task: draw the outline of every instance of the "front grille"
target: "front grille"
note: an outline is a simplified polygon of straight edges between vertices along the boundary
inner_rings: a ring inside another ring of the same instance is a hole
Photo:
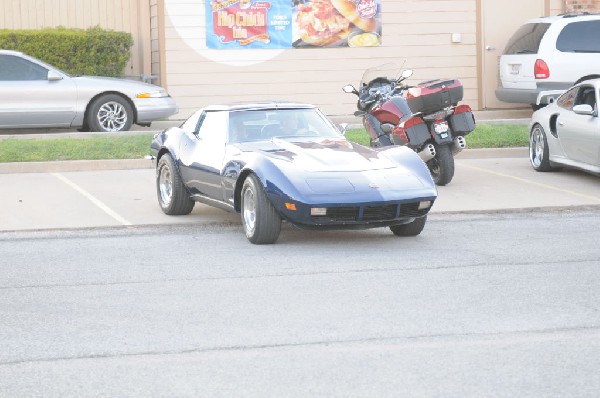
[[[416,217],[424,215],[427,213],[428,209],[424,209],[418,210],[419,202],[415,202],[417,203],[410,203],[402,204],[400,208],[400,217]]]
[[[398,205],[389,205],[385,206],[364,207],[362,219],[365,221],[376,221],[391,220],[396,218],[397,210]]]
[[[358,214],[358,207],[335,207],[331,208],[327,208],[327,214],[322,216],[312,216],[313,220],[317,221],[328,222],[341,222],[356,221]]]

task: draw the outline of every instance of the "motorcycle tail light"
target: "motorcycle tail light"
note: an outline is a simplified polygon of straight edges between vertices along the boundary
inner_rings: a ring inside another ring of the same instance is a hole
[[[468,105],[458,105],[454,110],[454,115],[468,112],[472,112],[472,110],[470,106]]]
[[[536,79],[546,79],[550,77],[550,73],[549,68],[545,61],[541,59],[537,59],[534,66],[534,74]]]

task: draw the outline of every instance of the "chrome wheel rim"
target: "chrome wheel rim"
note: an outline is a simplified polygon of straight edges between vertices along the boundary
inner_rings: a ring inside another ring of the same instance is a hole
[[[115,101],[111,101],[103,104],[99,109],[97,114],[97,118],[100,125],[105,131],[113,131],[111,132],[119,131],[123,129],[127,122],[127,112],[125,108],[121,103]]]
[[[159,185],[160,199],[164,206],[168,206],[172,199],[173,187],[170,168],[168,166],[164,166],[160,169],[159,180]]]
[[[534,167],[540,167],[543,160],[544,148],[545,147],[544,142],[543,136],[540,128],[535,128],[532,133],[530,141],[530,158],[531,162]]]
[[[244,190],[243,199],[243,209],[242,214],[244,227],[247,233],[251,235],[255,229],[256,221],[256,209],[255,196],[253,191],[249,186]]]

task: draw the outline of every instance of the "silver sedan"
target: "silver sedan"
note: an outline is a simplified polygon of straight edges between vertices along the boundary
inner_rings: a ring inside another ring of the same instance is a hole
[[[574,167],[600,176],[600,119],[598,115],[598,101],[600,97],[600,79],[592,79],[576,84],[565,92],[552,103],[533,113],[530,128],[530,160],[534,169],[538,171],[549,171],[564,167]]]
[[[113,132],[129,130],[133,124],[148,126],[154,121],[168,117],[178,112],[177,105],[164,88],[155,85],[124,79],[102,77],[72,76],[37,59],[16,51],[0,50],[0,125],[0,129],[37,128],[75,128],[85,131],[96,131]]]

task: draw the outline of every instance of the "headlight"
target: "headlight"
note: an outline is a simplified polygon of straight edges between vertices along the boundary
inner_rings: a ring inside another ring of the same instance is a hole
[[[168,93],[164,90],[160,90],[158,91],[154,91],[150,92],[140,93],[136,95],[136,98],[159,98],[168,97]]]

